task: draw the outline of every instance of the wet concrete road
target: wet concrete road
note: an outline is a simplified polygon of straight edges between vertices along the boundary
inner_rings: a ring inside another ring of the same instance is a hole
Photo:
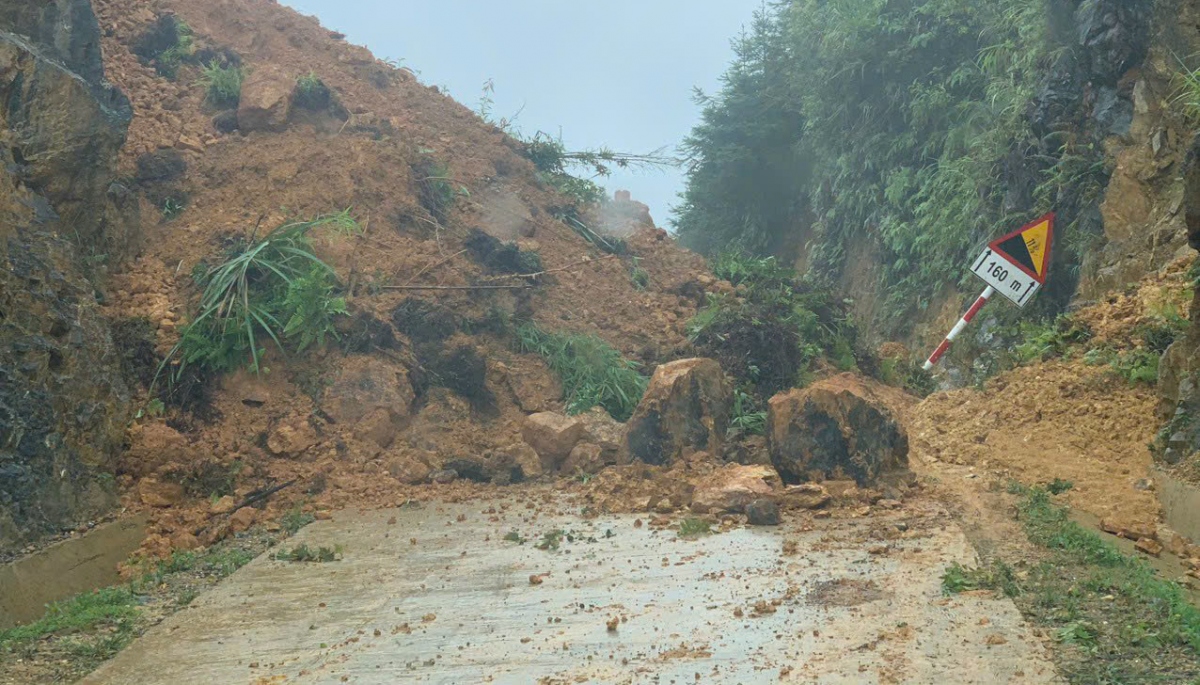
[[[576,507],[515,499],[344,514],[310,526],[285,545],[342,546],[345,558],[335,563],[293,563],[261,557],[149,633],[83,682],[89,685],[327,683],[547,684],[556,683],[1059,683],[1041,648],[1010,601],[986,596],[942,597],[939,578],[949,562],[973,563],[975,554],[959,529],[931,502],[864,518],[814,520],[805,512],[774,528],[739,528],[694,540],[679,540],[675,530],[635,524],[636,516],[578,517]],[[545,532],[566,531],[557,551],[536,549]],[[523,545],[503,539],[513,530],[527,540]]]

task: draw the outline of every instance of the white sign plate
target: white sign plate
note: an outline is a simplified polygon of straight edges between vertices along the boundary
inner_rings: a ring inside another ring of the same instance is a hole
[[[1004,256],[989,248],[976,260],[971,271],[1002,295],[1020,307],[1024,307],[1041,287],[1040,283]]]

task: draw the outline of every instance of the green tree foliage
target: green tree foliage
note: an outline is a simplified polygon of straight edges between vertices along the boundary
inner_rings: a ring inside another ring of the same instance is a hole
[[[691,172],[676,224],[684,243],[710,254],[732,246],[764,255],[806,248],[812,276],[840,276],[848,246],[862,240],[880,251],[894,329],[901,329],[941,286],[963,278],[962,262],[991,238],[1044,210],[1058,209],[1069,238],[1059,257],[1076,263],[1085,225],[1082,208],[1098,198],[1107,178],[1097,147],[1086,137],[1036,131],[1028,116],[1043,76],[1057,58],[1050,0],[796,0],[759,13],[751,28],[734,42],[735,58],[716,96],[697,95],[704,116],[685,144]],[[1028,179],[1032,190],[1019,188],[1015,178]]]

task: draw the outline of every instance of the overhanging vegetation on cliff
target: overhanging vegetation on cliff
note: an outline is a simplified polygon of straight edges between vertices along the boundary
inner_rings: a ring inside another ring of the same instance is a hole
[[[1149,1],[1000,0],[986,4],[961,0],[798,0],[759,14],[752,28],[734,42],[736,57],[717,95],[697,95],[705,114],[686,144],[692,168],[677,226],[687,244],[709,253],[733,244],[761,253],[804,254],[812,274],[836,279],[855,244],[879,248],[889,300],[886,327],[899,332],[929,303],[928,294],[961,278],[960,259],[986,239],[1035,213],[1056,209],[1067,231],[1055,258],[1061,276],[1042,299],[1045,309],[1061,308],[1074,288],[1082,255],[1099,232],[1097,205],[1108,178],[1099,141],[1127,126],[1133,109],[1117,88],[1118,79],[1145,56]],[[1108,17],[1124,28],[1117,36],[1097,33]]]

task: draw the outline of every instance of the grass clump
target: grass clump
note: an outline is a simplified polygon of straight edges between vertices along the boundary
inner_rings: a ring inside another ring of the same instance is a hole
[[[504,536],[503,540],[508,542],[512,542],[521,545],[525,544],[527,540],[520,535],[518,531],[512,530]]]
[[[1183,59],[1176,57],[1179,67],[1174,76],[1175,91],[1170,100],[1171,105],[1192,123],[1200,123],[1200,68],[1194,69],[1189,68]]]
[[[138,38],[133,47],[133,52],[145,64],[152,65],[160,76],[173,80],[177,77],[179,68],[186,62],[192,58],[196,51],[193,32],[188,24],[173,15],[163,15]]]
[[[128,587],[102,589],[78,595],[49,605],[45,615],[34,623],[0,631],[0,645],[7,649],[55,635],[63,635],[91,630],[100,626],[113,626],[118,628],[137,616],[137,598]]]
[[[705,520],[693,517],[689,517],[681,521],[678,532],[678,537],[692,539],[712,534],[711,524]]]
[[[756,398],[742,389],[735,390],[729,432],[733,436],[738,437],[746,435],[764,435],[766,431],[767,413]]]
[[[594,335],[547,333],[530,322],[519,327],[516,332],[519,351],[540,354],[561,380],[569,414],[578,414],[599,405],[618,421],[628,421],[647,388],[648,379],[637,371],[640,365],[623,357],[620,352]]]
[[[314,73],[310,73],[299,77],[296,82],[294,94],[294,102],[297,107],[313,111],[319,111],[324,110],[332,104],[332,93],[326,84]]]
[[[294,535],[301,529],[316,520],[313,514],[304,512],[298,508],[294,508],[283,516],[280,523],[281,527],[289,536]]]
[[[1020,591],[1013,569],[1003,562],[997,561],[990,565],[976,568],[963,566],[956,562],[946,569],[942,577],[943,592],[948,595],[977,590],[999,590],[1009,597],[1016,596]]]
[[[557,551],[566,535],[563,530],[553,530],[543,534],[542,539],[534,546],[538,549],[544,551]]]
[[[633,264],[630,273],[630,280],[636,290],[641,291],[647,290],[650,284],[650,276],[649,272],[640,266],[640,258],[633,256]]]
[[[243,364],[258,373],[265,348],[259,341],[260,337],[268,338],[283,350],[285,340],[298,351],[336,336],[333,319],[346,314],[346,301],[336,294],[340,288],[333,270],[315,255],[307,236],[311,230],[332,222],[331,217],[312,221],[293,223],[280,227],[259,241],[236,247],[225,261],[198,274],[203,290],[197,315],[181,330],[181,338],[160,366],[160,373],[172,363],[171,381],[177,381],[191,365],[210,371],[227,371]]]
[[[460,196],[469,196],[468,192],[464,186],[456,184],[447,164],[434,159],[426,154],[412,167],[418,184],[418,200],[420,204],[438,224],[442,224],[446,222],[450,210]]]
[[[272,558],[281,561],[316,563],[331,563],[341,559],[343,550],[340,545],[332,548],[322,546],[315,549],[311,548],[306,544],[300,544],[289,550],[276,553]]]
[[[214,60],[201,68],[201,76],[199,84],[206,89],[207,99],[213,106],[232,108],[238,105],[242,88],[245,78],[245,69],[239,66],[222,64]]]
[[[1092,333],[1086,325],[1075,321],[1072,317],[1064,315],[1047,322],[1021,323],[1019,331],[1024,340],[1015,346],[1014,350],[1017,361],[1023,363],[1043,361],[1067,355],[1073,346],[1084,343],[1092,337]]]

